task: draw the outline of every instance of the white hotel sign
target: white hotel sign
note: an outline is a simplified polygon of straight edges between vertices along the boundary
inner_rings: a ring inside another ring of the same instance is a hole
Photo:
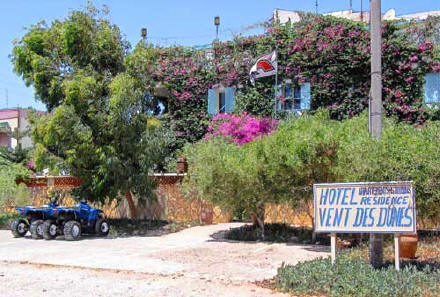
[[[323,184],[314,184],[315,232],[341,233],[416,233],[416,218],[415,195],[411,182],[399,182],[359,183]]]

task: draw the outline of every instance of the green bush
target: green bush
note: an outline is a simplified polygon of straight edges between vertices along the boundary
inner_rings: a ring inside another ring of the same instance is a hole
[[[371,182],[409,180],[414,182],[416,193],[418,217],[424,220],[436,219],[440,206],[440,122],[426,122],[422,128],[384,118],[383,136],[379,139],[373,139],[368,132],[368,117],[366,113],[346,121],[335,121],[330,119],[328,112],[322,111],[312,116],[304,116],[280,122],[277,130],[271,134],[239,146],[220,138],[214,138],[187,146],[185,150],[190,165],[186,185],[191,194],[196,191],[205,199],[217,205],[223,205],[233,210],[244,209],[250,214],[255,213],[259,203],[276,202],[287,202],[294,208],[305,203],[310,203],[313,198],[313,184],[325,182]]]
[[[362,137],[358,135],[367,133],[368,119],[365,114],[361,117],[349,120],[341,123],[339,139],[338,160],[337,165],[334,169],[335,181],[349,182],[362,181],[390,181],[409,180],[414,182],[416,193],[418,217],[424,220],[436,219],[440,205],[440,156],[439,152],[440,142],[440,122],[428,122],[422,127],[416,127],[403,123],[397,123],[389,119],[384,121],[384,129],[381,138],[377,140],[369,137]]]
[[[0,213],[0,229],[9,229],[10,222],[14,219],[18,218],[19,216],[18,214],[14,213]]]
[[[346,253],[339,256],[334,266],[332,266],[329,258],[323,259],[322,258],[307,262],[300,263],[294,266],[287,265],[283,265],[278,269],[278,273],[275,279],[276,286],[283,291],[300,294],[339,296],[368,297],[404,297],[427,296],[438,296],[440,293],[440,271],[431,266],[427,265],[423,268],[419,270],[416,266],[409,264],[404,266],[398,273],[393,266],[385,267],[381,269],[376,269],[360,258],[352,258]]]
[[[276,203],[288,201],[293,207],[311,199],[313,181],[331,180],[331,170],[336,154],[337,139],[334,132],[339,122],[331,121],[327,113],[320,113],[314,116],[296,118],[281,122],[277,131],[272,134],[241,145],[237,145],[219,137],[189,145],[184,149],[189,163],[189,172],[186,181],[186,187],[191,197],[195,189],[200,196],[216,205],[224,206],[233,210],[246,209],[248,214],[257,214],[261,215],[260,208],[262,204],[272,202]]]
[[[182,223],[170,222],[162,220],[136,219],[121,218],[116,219],[108,219],[109,223],[111,227],[110,234],[114,236],[146,236],[161,235],[179,231],[185,228],[196,225],[196,222]]]
[[[311,228],[305,227],[294,227],[284,224],[272,223],[274,224],[265,224],[264,231],[265,229],[265,234],[264,238],[261,229],[254,225],[247,225],[236,228],[231,228],[227,233],[225,237],[226,239],[242,241],[256,241],[279,242],[292,242],[309,243],[313,232]],[[319,242],[322,244],[329,244],[329,238],[327,234],[321,234],[324,235],[319,238]]]
[[[25,205],[30,203],[30,194],[28,188],[23,184],[17,185],[15,182],[15,178],[18,176],[26,176],[29,171],[20,164],[11,163],[9,164],[0,164],[0,208],[10,206],[21,205]]]

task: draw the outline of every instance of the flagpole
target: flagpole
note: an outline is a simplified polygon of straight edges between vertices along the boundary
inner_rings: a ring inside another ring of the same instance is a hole
[[[277,106],[277,92],[278,80],[278,76],[277,72],[279,71],[276,71],[275,76],[275,83],[274,100],[275,100],[274,103],[274,114],[273,118],[276,118]]]
[[[274,114],[273,118],[276,118],[277,108],[277,95],[278,77],[278,59],[277,54],[278,56],[277,49],[277,45],[276,48],[275,53],[277,61],[276,68],[275,77],[274,100]]]

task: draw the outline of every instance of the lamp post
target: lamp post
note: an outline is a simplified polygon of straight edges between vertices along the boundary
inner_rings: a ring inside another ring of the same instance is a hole
[[[220,18],[219,16],[215,16],[214,20],[214,24],[216,27],[216,39],[218,42],[218,31],[220,23]]]
[[[145,42],[147,35],[147,28],[142,28],[141,31],[141,36]]]

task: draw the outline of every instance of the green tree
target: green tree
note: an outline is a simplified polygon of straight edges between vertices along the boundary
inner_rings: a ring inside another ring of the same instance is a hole
[[[121,36],[119,28],[100,16],[96,9],[90,7],[83,11],[74,11],[64,20],[54,21],[50,27],[42,23],[32,27],[23,38],[15,43],[12,59],[15,71],[24,78],[27,84],[34,86],[37,98],[43,102],[52,113],[46,116],[33,117],[31,121],[33,127],[32,138],[36,146],[36,164],[41,168],[47,160],[53,168],[66,168],[71,174],[83,179],[82,186],[75,190],[77,194],[91,200],[103,201],[108,198],[117,198],[121,194],[125,194],[133,218],[137,216],[132,194],[144,199],[153,198],[154,185],[149,175],[169,154],[168,148],[172,137],[163,128],[148,124],[150,118],[148,102],[145,98],[146,90],[141,80],[125,71],[125,59],[129,45]]]
[[[337,150],[337,140],[332,131],[337,123],[329,119],[328,113],[320,113],[312,117],[294,118],[286,122],[282,122],[276,132],[240,146],[229,142],[221,137],[211,138],[206,141],[186,146],[186,153],[190,165],[188,177],[186,181],[189,194],[195,189],[200,196],[218,205],[222,205],[234,210],[244,208],[254,218],[254,224],[258,224],[264,231],[264,203],[288,201],[294,208],[310,201],[313,196],[313,183],[333,180],[331,168],[335,162]],[[313,217],[312,213],[308,214]]]
[[[49,111],[65,101],[66,95],[63,84],[74,77],[81,70],[97,76],[100,81],[107,80],[124,70],[124,57],[129,47],[129,43],[123,39],[118,27],[110,23],[99,10],[90,5],[84,11],[72,11],[65,20],[54,20],[50,26],[44,21],[30,27],[27,33],[19,40],[14,41],[14,46],[12,52],[12,62],[16,73],[22,77],[27,86],[33,85],[35,92],[36,98],[45,104]]]

